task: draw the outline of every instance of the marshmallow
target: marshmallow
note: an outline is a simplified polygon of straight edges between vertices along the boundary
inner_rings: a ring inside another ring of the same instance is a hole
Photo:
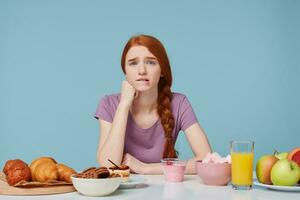
[[[202,163],[231,163],[231,156],[229,155],[225,156],[227,157],[222,157],[216,152],[212,152],[214,153],[209,153],[203,158]]]

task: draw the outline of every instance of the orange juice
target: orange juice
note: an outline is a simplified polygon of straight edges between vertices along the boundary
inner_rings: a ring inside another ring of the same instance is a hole
[[[253,152],[231,152],[231,157],[232,161],[231,165],[232,171],[232,184],[237,185],[243,186],[247,186],[252,185],[253,167],[253,160],[254,156]]]

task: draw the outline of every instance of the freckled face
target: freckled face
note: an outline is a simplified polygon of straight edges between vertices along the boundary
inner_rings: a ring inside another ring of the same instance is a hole
[[[138,91],[146,91],[155,88],[157,88],[161,73],[161,69],[159,63],[157,59],[146,47],[142,46],[132,46],[127,53],[125,60],[125,66],[126,78],[129,83]]]

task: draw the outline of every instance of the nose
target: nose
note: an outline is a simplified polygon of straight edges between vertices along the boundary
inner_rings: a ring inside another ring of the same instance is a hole
[[[141,75],[145,75],[147,73],[146,68],[147,67],[143,64],[141,64],[138,69],[138,74]]]

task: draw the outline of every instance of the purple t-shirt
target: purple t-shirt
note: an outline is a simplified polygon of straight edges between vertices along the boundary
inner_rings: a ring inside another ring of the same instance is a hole
[[[139,127],[135,122],[129,111],[125,138],[124,153],[128,153],[143,162],[148,163],[157,163],[161,160],[163,153],[165,141],[164,131],[159,119],[149,128],[145,129]],[[178,93],[172,93],[173,97],[172,96],[171,106],[175,124],[173,131],[173,135],[174,141],[176,141],[178,134],[181,130],[185,131],[189,127],[198,121],[192,108],[186,96],[182,94]],[[116,110],[120,101],[120,94],[114,94],[110,95],[105,95],[99,102],[96,112],[94,116],[97,119],[101,119],[106,121],[112,123]]]

